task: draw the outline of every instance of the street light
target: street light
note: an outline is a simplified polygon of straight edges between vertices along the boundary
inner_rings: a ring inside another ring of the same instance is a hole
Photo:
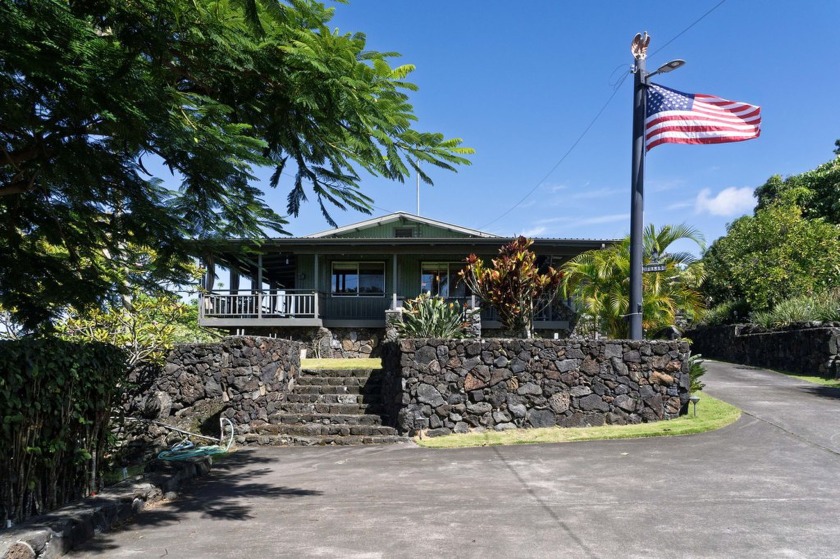
[[[650,39],[646,32],[635,36],[631,44],[631,51],[635,60],[634,98],[631,190],[631,235],[630,258],[630,287],[628,317],[630,339],[639,340],[643,338],[642,325],[642,288],[644,196],[645,110],[647,89],[650,77],[675,70],[686,63],[682,60],[672,60],[651,73],[646,72],[645,65],[646,54]]]

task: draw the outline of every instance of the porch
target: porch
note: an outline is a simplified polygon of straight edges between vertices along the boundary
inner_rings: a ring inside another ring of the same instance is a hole
[[[243,329],[267,327],[326,327],[385,328],[385,311],[402,306],[404,297],[394,294],[390,297],[344,297],[311,290],[269,289],[269,290],[242,292],[234,290],[215,290],[200,296],[199,313],[199,324],[203,326],[231,329]],[[559,301],[534,316],[535,330],[569,330],[569,310],[567,302]],[[502,327],[495,310],[488,306],[482,306],[481,317],[483,329],[495,330]],[[447,298],[461,307],[481,305],[480,301],[473,297]]]

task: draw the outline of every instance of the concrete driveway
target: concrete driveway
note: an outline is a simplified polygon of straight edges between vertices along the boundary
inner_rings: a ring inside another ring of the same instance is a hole
[[[739,422],[720,431],[688,437],[452,450],[427,450],[408,445],[379,447],[246,449],[216,466],[211,475],[192,486],[180,499],[156,506],[124,529],[97,537],[73,557],[337,557],[360,558],[401,557],[741,557],[840,557],[840,390],[828,390],[757,369],[709,362],[706,392],[741,406],[747,412]]]

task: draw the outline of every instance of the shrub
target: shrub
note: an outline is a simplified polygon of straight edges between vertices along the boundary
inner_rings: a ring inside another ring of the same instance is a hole
[[[749,313],[749,306],[745,301],[739,300],[728,301],[718,305],[708,310],[704,313],[700,324],[711,326],[718,325],[743,323],[748,321]]]
[[[96,343],[78,344],[51,338],[41,339],[25,338],[12,341],[0,341],[0,449],[4,450],[0,464],[0,520],[19,521],[29,516],[40,514],[83,496],[96,487],[98,462],[104,454],[112,402],[125,369],[125,354],[109,344]]]
[[[752,318],[753,323],[768,329],[781,328],[792,324],[816,321],[840,321],[840,288],[832,291],[812,296],[801,296],[782,301],[769,311],[754,314]]]
[[[422,294],[418,297],[404,302],[403,322],[397,327],[402,336],[418,338],[465,338],[465,326],[461,308],[453,303],[447,303],[442,297],[436,296],[432,297],[428,294]]]
[[[701,354],[697,354],[689,356],[690,393],[702,391],[705,386],[705,384],[698,379],[706,373],[706,369],[704,365],[704,361]]]

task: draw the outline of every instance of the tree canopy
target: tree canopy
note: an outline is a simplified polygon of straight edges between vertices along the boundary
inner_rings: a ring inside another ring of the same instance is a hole
[[[804,219],[801,208],[792,204],[776,203],[762,209],[757,209],[754,216],[741,217],[727,227],[727,235],[715,241],[702,258],[707,272],[703,290],[715,305],[731,301],[745,300],[750,311],[764,311],[791,297],[817,294],[840,285],[840,227],[820,219]]]
[[[0,302],[30,327],[51,319],[68,304],[82,308],[116,295],[125,285],[126,243],[149,248],[154,258],[143,263],[145,282],[184,278],[186,256],[198,251],[195,241],[219,236],[260,238],[268,230],[282,231],[286,219],[267,205],[253,178],[254,168],[267,165],[274,170],[270,186],[289,188],[285,213],[294,217],[312,194],[328,223],[334,224],[329,208],[369,211],[372,202],[360,189],[362,171],[402,182],[413,168],[427,183],[431,181],[418,162],[452,170],[473,151],[440,134],[418,131],[407,93],[416,87],[405,79],[414,68],[410,65],[391,67],[393,54],[366,50],[363,34],[342,34],[327,27],[333,12],[313,0],[103,0],[87,2],[9,0],[0,4],[0,259]],[[158,169],[167,169],[176,187],[167,187]],[[281,179],[284,172],[293,175],[287,186]]]
[[[801,208],[803,217],[810,219],[822,218],[831,223],[840,224],[840,140],[838,140],[835,159],[803,173],[785,178],[775,175],[768,179],[766,183],[755,190],[755,194],[758,201],[757,210],[762,210],[775,203],[794,204]]]

